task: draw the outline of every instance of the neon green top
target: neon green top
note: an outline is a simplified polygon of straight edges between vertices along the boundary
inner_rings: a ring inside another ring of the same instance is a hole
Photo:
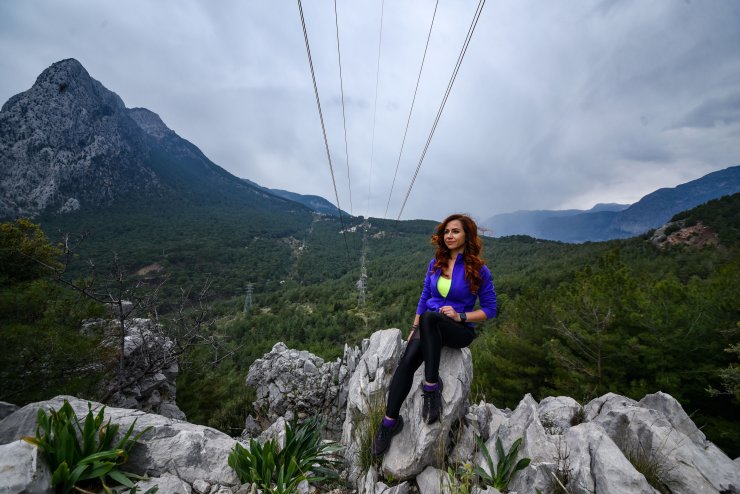
[[[444,278],[443,276],[440,276],[437,283],[437,289],[442,297],[447,297],[451,286],[451,279]]]

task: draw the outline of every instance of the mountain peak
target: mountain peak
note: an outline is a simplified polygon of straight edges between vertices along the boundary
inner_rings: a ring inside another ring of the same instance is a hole
[[[129,116],[137,123],[140,128],[150,135],[157,138],[162,138],[166,136],[175,134],[161,119],[159,115],[145,108],[132,108],[128,110]]]

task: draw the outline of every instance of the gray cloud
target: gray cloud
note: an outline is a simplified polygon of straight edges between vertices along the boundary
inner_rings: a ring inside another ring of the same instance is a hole
[[[487,3],[402,217],[439,219],[451,211],[466,211],[480,218],[512,210],[572,207],[590,208],[595,202],[633,202],[658,187],[669,187],[737,163],[740,152],[740,52],[740,4],[732,0],[690,2],[586,1],[561,3],[531,1]],[[235,174],[267,186],[334,198],[296,3],[175,0],[118,2],[32,0],[0,3],[0,100],[27,89],[43,69],[61,58],[77,57],[94,77],[121,96],[128,106],[142,106],[158,113],[171,128],[200,147],[215,162]],[[386,2],[375,130],[373,124],[380,2],[338,0],[353,213],[382,215],[386,206],[433,7],[429,1]],[[394,218],[405,196],[477,2],[441,2],[389,210]],[[304,1],[303,5],[342,208],[350,209],[332,3]]]

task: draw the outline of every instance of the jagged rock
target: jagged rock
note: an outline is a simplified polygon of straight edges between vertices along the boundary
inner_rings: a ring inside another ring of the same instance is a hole
[[[386,473],[391,475],[396,479],[404,480],[412,478],[429,465],[441,466],[447,453],[448,441],[452,425],[460,419],[466,411],[466,402],[472,381],[472,357],[468,348],[458,349],[444,347],[441,353],[439,377],[445,383],[442,395],[442,413],[438,422],[429,426],[421,419],[422,399],[421,386],[424,371],[422,365],[415,373],[411,391],[401,407],[401,414],[405,420],[404,427],[394,439],[383,460],[383,468]]]
[[[245,427],[241,434],[241,439],[247,443],[251,438],[259,436],[262,432],[262,429],[256,420],[252,415],[248,415],[245,421]]]
[[[19,408],[18,406],[10,403],[0,401],[0,420],[1,420],[15,411]]]
[[[52,494],[51,481],[52,473],[49,469],[48,464],[44,461],[38,448],[22,440],[0,445],[0,494],[24,493],[29,494]]]
[[[140,481],[136,484],[139,489],[139,492],[143,493],[154,486],[158,486],[158,494],[192,494],[192,489],[190,485],[181,479],[174,475],[166,473],[159,477],[153,477],[146,480]]]
[[[416,477],[416,481],[420,494],[450,494],[449,481],[449,477],[447,473],[439,469],[432,466],[428,466]]]
[[[279,418],[256,439],[262,446],[271,439],[275,439],[277,444],[280,449],[284,448],[286,437],[286,419],[282,417],[277,417]]]
[[[392,487],[390,487],[382,482],[378,482],[376,485],[375,494],[408,494],[410,490],[410,486],[409,482],[405,481],[401,483]]]
[[[694,423],[676,399],[665,393],[660,392],[652,394],[648,394],[638,402],[641,407],[659,411],[663,414],[676,430],[681,432],[692,440],[699,447],[704,448],[708,446],[709,442],[706,437]]]
[[[125,431],[136,420],[134,434],[151,426],[150,430],[140,439],[132,450],[126,466],[132,472],[160,477],[168,473],[176,476],[192,485],[197,480],[224,486],[236,485],[238,481],[235,474],[227,464],[227,457],[237,441],[212,428],[191,424],[136,410],[106,407],[105,418],[120,425],[121,431]],[[70,403],[78,417],[84,417],[88,411],[87,402],[70,396],[59,396],[50,400],[26,405],[0,422],[0,444],[7,444],[24,435],[34,435],[37,411],[41,409],[47,410],[51,407],[58,411],[66,398]],[[93,412],[97,410],[103,405],[93,402]]]
[[[147,318],[131,318],[124,321],[124,381],[126,385],[118,391],[118,378],[116,374],[101,386],[110,397],[107,401],[111,406],[137,409],[147,412],[158,413],[166,417],[185,421],[186,416],[176,404],[176,381],[179,370],[178,362],[173,353],[174,343],[162,331],[162,326]],[[118,319],[109,320],[100,319],[84,321],[83,332],[102,331],[105,336],[103,345],[117,349],[120,345],[119,334],[120,328]]]
[[[740,492],[740,471],[735,463],[713,444],[709,443],[703,447],[699,445],[681,430],[687,431],[695,437],[694,429],[685,424],[685,411],[674,415],[670,420],[664,412],[649,408],[645,408],[631,400],[616,400],[612,399],[605,402],[612,404],[608,407],[602,407],[600,413],[592,421],[602,427],[626,457],[643,456],[659,466],[663,483],[675,492]],[[652,405],[663,402],[661,407],[669,411],[671,407],[663,406],[668,402],[664,398],[654,396],[645,401]]]
[[[576,412],[581,408],[580,404],[570,397],[561,396],[559,397],[548,397],[542,400],[538,407],[538,416],[547,433],[552,434],[561,434],[571,427],[571,420]]]
[[[450,463],[455,464],[463,464],[472,462],[477,449],[476,437],[480,436],[478,418],[476,414],[469,411],[463,419],[457,429],[457,433],[453,433],[454,447],[448,458]]]
[[[592,400],[586,405],[584,407],[586,417],[584,421],[590,421],[600,414],[607,414],[612,408],[627,406],[637,406],[637,401],[612,393],[608,393]]]
[[[378,476],[376,470],[374,466],[370,466],[364,477],[358,484],[358,494],[375,494],[375,488],[377,481]]]
[[[253,405],[269,423],[273,423],[279,416],[289,420],[295,417],[300,418],[321,414],[326,418],[327,436],[334,439],[338,438],[343,424],[347,393],[346,386],[350,370],[355,368],[357,351],[346,346],[344,356],[335,362],[326,363],[320,358],[306,351],[291,350],[284,343],[280,342],[273,346],[272,350],[251,365],[246,380],[246,384],[256,389],[257,398]]]
[[[558,460],[556,468],[567,474],[567,482],[565,486],[571,494],[587,494],[595,492],[607,494],[652,494],[656,492],[647,482],[642,474],[636,471],[600,425],[593,423],[584,423],[567,430],[558,444]]]
[[[395,486],[391,487],[382,482],[378,482],[378,475],[374,466],[371,466],[363,478],[358,485],[358,494],[408,494],[410,487],[409,482],[403,482]]]
[[[505,452],[509,452],[512,445],[517,439],[522,438],[522,442],[519,450],[518,458],[531,458],[531,464],[527,469],[519,472],[513,478],[510,489],[520,492],[532,492],[534,488],[545,489],[544,480],[549,477],[549,469],[556,455],[556,447],[551,437],[547,433],[539,419],[538,410],[538,404],[528,393],[508,418],[489,439],[486,443],[486,447],[494,462],[499,461],[496,452],[496,440],[500,439]],[[488,471],[486,463],[481,456],[479,465]]]
[[[512,412],[508,409],[501,410],[491,404],[481,401],[480,404],[471,407],[471,411],[477,415],[482,441],[486,441],[497,432],[499,428],[508,418]]]
[[[367,419],[370,415],[371,408],[384,408],[388,386],[394,370],[398,363],[402,349],[401,332],[397,328],[374,332],[369,340],[364,340],[362,346],[363,352],[357,363],[349,381],[348,387],[347,404],[341,442],[345,449],[345,456],[348,466],[348,477],[351,483],[357,482],[361,474],[360,469],[361,437],[369,434],[370,425]]]
[[[193,490],[198,494],[208,494],[211,490],[211,485],[203,480],[198,478],[192,485]]]

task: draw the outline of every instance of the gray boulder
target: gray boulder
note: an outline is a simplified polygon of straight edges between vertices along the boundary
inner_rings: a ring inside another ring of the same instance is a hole
[[[134,434],[151,427],[137,443],[132,450],[126,468],[134,473],[159,477],[168,474],[176,476],[191,485],[200,479],[211,485],[235,486],[239,483],[235,474],[227,464],[227,457],[237,441],[214,429],[167,418],[160,415],[146,413],[136,410],[106,407],[105,418],[120,425],[121,432],[125,432],[136,419]],[[41,409],[47,410],[51,408],[58,410],[67,398],[78,417],[84,417],[88,411],[88,402],[69,396],[59,396],[47,401],[30,404],[20,409],[0,422],[0,444],[7,444],[24,435],[34,435],[37,411]],[[93,402],[93,413],[100,409],[101,404]]]
[[[450,494],[450,479],[447,473],[439,469],[432,466],[428,466],[416,477],[416,481],[418,488],[420,494]]]
[[[34,494],[52,494],[51,481],[52,473],[38,448],[22,440],[18,440],[7,444],[0,445],[0,494],[13,494],[17,493]]]
[[[193,491],[190,485],[175,475],[169,474],[165,474],[160,477],[152,477],[148,479],[137,482],[138,492],[143,493],[155,486],[159,487],[158,488],[157,494],[192,494]]]
[[[572,398],[563,396],[557,397],[546,397],[540,402],[537,410],[539,419],[548,434],[561,434],[570,428],[572,418],[581,407],[579,403]]]
[[[658,392],[653,394],[648,394],[637,403],[642,407],[660,412],[664,415],[674,428],[679,431],[692,440],[695,444],[701,448],[705,448],[709,446],[709,442],[706,437],[685,412],[679,402],[671,396],[662,392]]]
[[[152,413],[157,413],[169,418],[185,420],[186,416],[176,404],[176,381],[179,371],[174,342],[165,334],[161,325],[148,318],[132,318],[125,320],[123,350],[124,358],[123,385],[120,390],[118,376],[116,372],[102,385],[103,393],[110,397],[105,401],[111,406],[136,409]],[[120,344],[120,324],[118,320],[95,319],[84,321],[82,331],[86,333],[101,332],[105,337],[103,341],[104,346],[117,349]]]
[[[345,448],[345,457],[348,467],[348,478],[353,483],[357,482],[362,474],[360,458],[363,443],[368,441],[371,426],[369,419],[372,408],[376,413],[383,413],[388,388],[393,372],[397,365],[403,348],[400,329],[389,329],[372,333],[370,340],[364,340],[362,345],[363,351],[349,380],[345,420],[343,426],[341,443]]]
[[[255,388],[257,397],[253,405],[264,419],[263,428],[273,423],[280,417],[289,420],[322,414],[326,421],[327,436],[336,440],[341,433],[346,406],[348,381],[359,357],[359,350],[345,346],[344,356],[335,362],[326,363],[319,357],[309,352],[289,349],[284,343],[279,342],[266,354],[251,365],[246,380],[247,385]],[[245,435],[254,434],[246,430]]]
[[[585,423],[568,429],[557,446],[558,452],[556,470],[560,470],[560,478],[570,494],[589,494],[595,492],[607,494],[652,494],[656,492],[647,482],[644,476],[635,470],[616,445],[599,425],[592,423]]]
[[[679,407],[673,407],[666,398],[653,396],[645,402],[664,410],[643,407],[631,400],[607,400],[612,403],[609,407],[601,407],[601,411],[592,421],[602,427],[627,458],[638,458],[656,465],[660,481],[674,492],[728,492],[733,493],[740,492],[740,468],[711,442],[702,447],[700,439],[686,422],[685,412]]]
[[[467,409],[466,403],[472,381],[472,358],[469,348],[457,349],[443,347],[441,354],[439,375],[444,384],[442,395],[442,413],[439,421],[429,426],[421,418],[422,400],[421,385],[423,378],[423,366],[415,373],[411,391],[401,407],[401,414],[404,418],[404,427],[391,443],[390,447],[384,457],[382,466],[385,473],[396,479],[404,480],[413,478],[429,465],[442,466],[447,453],[448,443],[452,425],[463,417]]]
[[[15,411],[19,408],[18,406],[10,403],[0,401],[0,420],[1,420]]]
[[[528,393],[508,418],[489,439],[486,443],[486,447],[494,462],[499,461],[496,452],[496,440],[500,439],[505,453],[509,452],[516,439],[523,438],[517,458],[530,458],[531,462],[528,468],[515,474],[510,485],[510,489],[519,492],[532,492],[536,489],[546,491],[550,468],[557,452],[555,443],[545,430],[539,418],[538,411],[538,404]],[[488,467],[482,456],[479,456],[479,465],[488,471]]]

